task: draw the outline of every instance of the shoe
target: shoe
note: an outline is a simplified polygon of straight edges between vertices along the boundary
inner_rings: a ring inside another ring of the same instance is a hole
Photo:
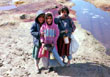
[[[49,68],[43,67],[39,70],[47,70]]]
[[[54,70],[53,67],[50,67],[48,72],[52,72]]]
[[[38,68],[37,74],[41,74],[41,70],[39,69]]]

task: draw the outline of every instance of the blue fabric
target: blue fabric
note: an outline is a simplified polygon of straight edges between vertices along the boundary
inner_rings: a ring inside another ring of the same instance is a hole
[[[72,59],[72,55],[70,55],[66,57],[68,58],[66,59],[71,60]],[[62,56],[63,60],[65,57],[66,56]]]
[[[33,42],[35,46],[39,46],[40,44],[40,29],[39,24],[35,22],[32,26],[31,29],[31,34],[33,37]]]
[[[51,65],[53,63],[53,64],[57,64],[57,65],[54,65],[55,66],[59,65],[57,63],[59,63],[61,66],[64,66],[64,63],[62,61],[56,49],[56,47],[53,48],[52,52],[56,60],[56,61],[55,60],[52,61],[52,60],[49,61]],[[58,62],[56,63],[56,62]],[[54,63],[53,62],[54,62]]]
[[[42,10],[38,10],[36,14],[35,23],[32,25],[31,30],[31,34],[33,37],[33,41],[34,45],[39,47],[40,45],[40,28],[37,18],[38,20],[38,18],[41,14],[45,14],[44,13]]]
[[[62,37],[66,36],[70,37],[72,32],[74,31],[76,27],[75,26],[73,20],[69,17],[65,19],[62,19],[59,15],[58,17],[54,19],[55,24],[58,24],[58,27],[60,31],[60,36],[58,37]],[[64,32],[67,28],[68,32],[67,34]]]
[[[44,14],[43,10],[38,10],[36,14],[36,16],[37,18],[40,14]]]
[[[50,58],[49,63],[49,68],[52,67],[57,67],[61,66],[56,59],[52,59],[52,61]]]
[[[37,61],[38,57],[38,52],[41,45],[40,40],[40,27],[38,23],[37,18],[42,14],[43,14],[45,13],[41,10],[37,11],[37,12],[35,20],[35,24],[34,22],[31,28],[31,35],[33,36],[33,40],[34,46],[32,56],[33,54],[33,59],[34,57]]]
[[[39,47],[35,46],[34,46],[32,55],[34,59],[37,59],[35,60],[39,59],[38,56]]]

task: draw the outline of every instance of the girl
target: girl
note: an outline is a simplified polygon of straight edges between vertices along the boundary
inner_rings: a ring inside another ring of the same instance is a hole
[[[36,66],[38,70],[37,74],[38,73],[40,73],[41,72],[38,65],[39,64],[39,60],[40,60],[38,57],[38,52],[41,45],[40,40],[40,29],[42,25],[45,21],[45,13],[41,10],[40,9],[37,13],[37,15],[35,19],[35,23],[32,25],[31,30],[31,34],[33,37],[34,47],[33,51],[32,55],[33,53],[33,57],[35,60]]]
[[[69,9],[68,8],[64,6],[65,7],[63,7],[58,11],[59,15],[56,19],[55,17],[55,23],[58,24],[58,27],[60,31],[60,35],[57,42],[58,42],[57,47],[58,45],[58,51],[59,55],[63,58],[63,62],[65,63],[65,56],[67,56],[68,60],[67,66],[70,65],[70,61],[72,58],[72,57],[69,53],[69,48],[71,40],[70,37],[72,33],[73,31],[74,33],[75,28],[76,28],[72,20],[68,15],[69,15]]]
[[[59,56],[57,52],[57,39],[59,35],[59,30],[57,26],[57,25],[54,24],[54,19],[53,21],[54,18],[52,14],[53,13],[47,12],[47,14],[45,16],[46,20],[46,24],[42,26],[40,31],[42,36],[41,35],[40,39],[42,43],[42,47],[40,49],[39,54],[39,58],[43,57],[47,57],[47,59],[48,59],[50,55],[49,56],[50,52],[52,52],[54,56],[58,63],[62,66],[64,66],[64,65]],[[47,47],[47,49],[44,48]],[[52,49],[49,49],[50,48]]]

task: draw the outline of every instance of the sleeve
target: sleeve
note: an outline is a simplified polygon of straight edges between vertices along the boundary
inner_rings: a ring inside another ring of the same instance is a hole
[[[39,37],[40,33],[41,32],[37,31],[37,25],[34,23],[31,28],[31,35],[36,38]]]
[[[59,33],[60,35],[64,35],[65,31],[66,30],[61,30],[59,25],[59,21],[60,21],[60,16],[54,19],[55,24],[57,24],[58,26],[57,27],[59,31]],[[59,30],[59,29],[60,29],[60,30]]]
[[[59,18],[57,17],[58,18],[54,18],[55,25],[56,24],[60,23],[59,22]]]
[[[56,34],[54,41],[54,45],[56,45],[57,44],[57,40],[59,36],[59,30],[57,24],[55,28]]]
[[[76,27],[72,19],[71,19],[72,31],[73,33],[75,31]]]
[[[68,35],[69,36],[71,36],[71,33],[75,31],[76,27],[72,19],[70,17],[70,21],[69,19],[70,23],[69,21],[70,25]]]

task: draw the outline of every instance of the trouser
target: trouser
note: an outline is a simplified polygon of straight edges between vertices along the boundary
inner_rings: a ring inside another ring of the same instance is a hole
[[[66,59],[71,60],[72,59],[72,55],[70,55],[66,57],[68,58]],[[62,56],[63,60],[65,57],[66,56]]]
[[[61,59],[57,51],[56,47],[53,47],[52,51],[50,51],[54,54],[53,55],[57,61],[61,66],[64,66],[64,64]]]

